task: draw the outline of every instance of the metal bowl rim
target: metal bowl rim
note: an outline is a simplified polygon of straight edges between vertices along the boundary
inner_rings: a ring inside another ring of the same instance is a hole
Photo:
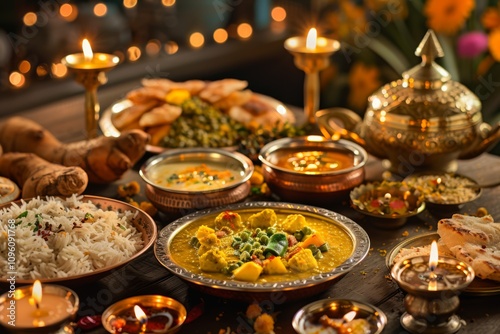
[[[311,312],[316,313],[317,309],[324,306],[328,305],[337,304],[352,304],[352,306],[356,306],[362,308],[366,311],[371,312],[372,315],[379,314],[375,317],[377,320],[377,331],[371,334],[377,334],[382,332],[388,320],[386,314],[380,309],[374,305],[356,300],[339,298],[332,299],[328,298],[326,299],[317,300],[306,305],[300,308],[295,314],[292,321],[292,325],[294,329],[298,332],[301,328],[299,322],[302,317],[306,316]]]
[[[312,136],[301,136],[303,137],[283,138],[275,140],[265,145],[260,151],[258,157],[262,163],[276,170],[294,175],[309,176],[313,177],[318,176],[341,175],[346,174],[364,167],[367,161],[368,157],[366,150],[359,145],[350,141],[342,139],[335,141],[319,136],[313,136],[318,140],[310,141],[306,139]],[[281,149],[290,148],[304,148],[315,145],[320,146],[325,146],[325,148],[337,149],[341,148],[349,151],[353,153],[357,156],[361,157],[361,161],[354,166],[336,171],[325,172],[312,174],[296,172],[292,170],[278,166],[270,162],[267,158],[269,155]],[[288,146],[291,144],[297,144],[297,146]],[[311,143],[311,146],[306,144]]]
[[[173,149],[154,156],[148,159],[141,167],[139,171],[139,174],[143,180],[154,188],[157,189],[172,193],[187,194],[191,194],[195,195],[200,194],[212,193],[237,187],[249,180],[254,170],[254,166],[251,160],[244,155],[238,152],[231,152],[227,150],[215,148],[191,148],[187,149]],[[167,159],[177,157],[181,155],[195,155],[197,154],[206,154],[210,157],[210,154],[218,154],[238,162],[241,167],[244,174],[241,180],[227,186],[213,189],[198,191],[193,191],[173,189],[168,187],[160,186],[147,177],[147,171],[148,169],[165,162]]]
[[[365,258],[370,248],[370,239],[365,230],[351,219],[332,211],[314,206],[283,202],[248,202],[198,211],[178,219],[164,227],[159,233],[154,248],[154,254],[158,261],[167,269],[177,276],[191,283],[216,289],[248,293],[284,291],[306,288],[338,278],[351,270]],[[228,210],[255,208],[287,209],[298,211],[304,211],[321,216],[336,223],[341,228],[352,238],[354,248],[350,257],[331,271],[326,273],[320,273],[306,279],[292,281],[263,283],[252,283],[228,279],[222,280],[208,278],[200,274],[193,273],[176,264],[170,257],[169,245],[172,240],[185,226],[206,215],[219,213]]]

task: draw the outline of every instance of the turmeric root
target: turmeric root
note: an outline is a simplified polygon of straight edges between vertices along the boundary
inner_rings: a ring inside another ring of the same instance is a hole
[[[132,130],[123,132],[119,138],[101,136],[94,139],[66,144],[61,142],[51,133],[40,125],[28,119],[21,117],[13,117],[0,124],[0,146],[3,146],[4,152],[20,152],[33,153],[50,162],[66,166],[78,166],[88,174],[89,182],[102,183],[112,182],[118,179],[140,159],[145,152],[145,148],[150,136],[141,130]]]
[[[86,188],[88,181],[87,173],[78,167],[66,167],[51,163],[33,154],[25,153],[6,153],[0,156],[0,175],[4,176],[13,180],[22,188],[22,198],[29,198],[39,196],[69,196],[76,193],[81,194]]]

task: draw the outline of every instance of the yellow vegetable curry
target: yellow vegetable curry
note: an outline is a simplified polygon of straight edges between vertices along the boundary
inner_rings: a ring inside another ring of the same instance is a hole
[[[292,281],[331,271],[350,257],[353,252],[353,241],[348,233],[339,224],[309,212],[298,214],[291,210],[284,209],[276,210],[270,209],[258,210],[254,208],[235,211],[227,211],[206,216],[187,225],[179,231],[171,241],[169,248],[174,262],[193,273],[202,275],[208,278],[224,280],[230,279],[259,283]]]

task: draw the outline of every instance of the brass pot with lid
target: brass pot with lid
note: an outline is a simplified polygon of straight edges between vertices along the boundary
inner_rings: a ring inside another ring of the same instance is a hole
[[[442,57],[444,53],[433,31],[429,30],[414,53],[422,58],[422,62],[413,68],[403,73],[402,78],[384,85],[368,98],[368,107],[362,120],[355,112],[342,108],[333,108],[316,111],[317,124],[324,135],[335,140],[342,138],[351,140],[363,146],[370,154],[390,161],[392,171],[402,175],[407,175],[419,170],[455,171],[457,167],[456,160],[473,158],[491,148],[500,138],[500,122],[493,127],[482,121],[481,103],[478,97],[462,84],[452,80],[450,74],[433,60],[437,57]]]

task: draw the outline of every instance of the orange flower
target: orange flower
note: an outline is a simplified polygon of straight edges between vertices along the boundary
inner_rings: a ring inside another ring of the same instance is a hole
[[[500,61],[500,28],[493,30],[489,35],[488,42],[489,50],[493,57],[496,61]]]
[[[367,105],[367,100],[370,95],[382,85],[379,79],[379,72],[378,68],[374,66],[370,66],[360,62],[356,62],[353,66],[349,74],[349,88],[348,103],[350,107],[359,111],[363,111]]]
[[[428,20],[427,22],[428,26],[436,32],[451,35],[455,34],[463,25],[470,15],[475,6],[474,0],[428,0],[426,2],[424,10]]]
[[[345,39],[351,37],[354,32],[364,31],[365,25],[366,24],[365,9],[348,1],[341,1],[339,4],[340,10],[332,11],[326,15],[326,23],[333,33],[332,37],[339,39]]]
[[[490,7],[486,9],[481,18],[482,23],[485,28],[489,30],[497,28],[500,28],[500,13],[499,9],[492,7]]]

